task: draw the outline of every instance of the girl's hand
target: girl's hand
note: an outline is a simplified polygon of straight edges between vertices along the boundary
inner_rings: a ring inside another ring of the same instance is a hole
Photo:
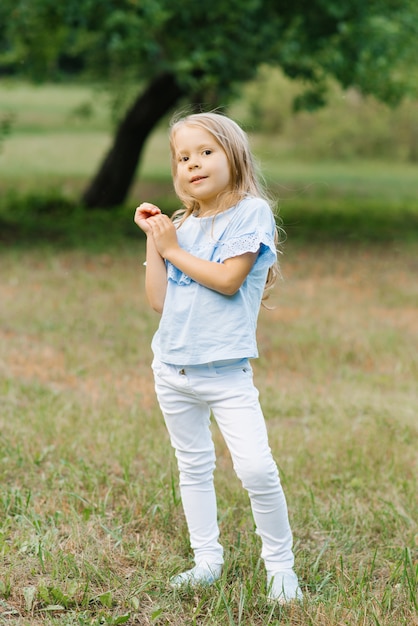
[[[147,225],[150,229],[156,247],[158,251],[163,258],[167,258],[171,250],[178,248],[179,246],[177,238],[176,229],[170,218],[167,215],[161,214],[155,215],[149,220]]]
[[[147,202],[144,202],[136,208],[134,217],[134,221],[140,229],[141,228],[148,235],[151,231],[150,225],[148,219],[156,215],[161,214],[161,210],[157,206]]]

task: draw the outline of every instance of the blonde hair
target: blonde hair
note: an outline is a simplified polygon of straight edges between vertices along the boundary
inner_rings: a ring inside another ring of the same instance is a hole
[[[185,193],[178,182],[177,171],[178,161],[175,140],[176,131],[182,126],[196,126],[210,133],[225,152],[230,166],[231,187],[220,195],[218,209],[215,215],[235,205],[248,196],[263,198],[269,205],[273,212],[272,203],[265,189],[264,182],[259,172],[250,149],[248,136],[238,124],[230,118],[222,114],[213,112],[191,114],[181,117],[173,118],[170,129],[171,170],[175,192],[183,204],[183,208],[173,214],[173,219],[179,219],[180,224],[190,215],[199,211],[199,202],[193,197]],[[264,291],[263,300],[268,297],[268,292],[274,285],[279,274],[277,261],[269,270]],[[275,245],[279,245],[279,230],[276,226],[275,239]]]

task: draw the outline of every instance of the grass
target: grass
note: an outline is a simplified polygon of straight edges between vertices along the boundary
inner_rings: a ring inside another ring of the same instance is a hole
[[[126,619],[128,624],[349,624],[416,625],[417,545],[416,456],[417,374],[416,257],[414,250],[354,245],[343,246],[289,245],[282,265],[285,278],[274,294],[275,310],[261,312],[259,339],[261,355],[255,367],[273,449],[280,466],[288,500],[295,539],[296,559],[306,598],[303,606],[276,610],[266,604],[264,575],[247,500],[235,477],[224,445],[214,427],[218,456],[217,483],[223,542],[228,560],[223,578],[214,588],[191,593],[170,591],[168,576],[191,562],[177,486],[175,463],[154,396],[150,368],[150,339],[159,319],[146,305],[143,290],[143,243],[140,238],[102,253],[49,246],[29,250],[3,249],[1,268],[1,411],[0,570],[1,610],[12,624],[117,624]]]
[[[417,626],[418,547],[417,462],[418,362],[416,197],[412,172],[378,163],[352,167],[280,163],[289,183],[278,188],[288,237],[282,260],[283,278],[271,298],[272,310],[261,310],[258,336],[260,355],[254,366],[273,449],[285,487],[295,542],[296,564],[305,595],[303,605],[281,608],[266,603],[264,572],[247,499],[239,484],[216,426],[213,431],[218,454],[216,477],[222,538],[227,558],[223,578],[211,589],[171,591],[168,576],[190,565],[190,550],[178,492],[176,464],[152,389],[150,340],[159,320],[146,304],[143,286],[144,241],[132,223],[132,208],[123,207],[111,213],[83,212],[70,198],[87,180],[82,166],[64,161],[51,178],[47,171],[57,154],[47,149],[42,173],[32,157],[19,169],[10,157],[13,141],[20,139],[22,148],[38,134],[39,147],[49,133],[35,128],[43,117],[53,105],[62,108],[62,98],[50,96],[44,109],[39,95],[37,123],[17,131],[2,146],[0,161],[9,168],[2,182],[0,272],[0,622],[14,625],[98,626],[102,624],[178,625]],[[132,191],[132,203],[141,189],[170,203],[168,178],[158,169],[165,140],[161,131],[151,141],[145,167],[148,173]],[[88,121],[71,150],[87,168]],[[260,157],[267,162],[266,144],[257,138]],[[272,155],[269,178],[275,184]],[[92,129],[103,137],[104,129]]]

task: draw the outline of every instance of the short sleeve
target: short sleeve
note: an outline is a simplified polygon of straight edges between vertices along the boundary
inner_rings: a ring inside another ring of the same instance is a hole
[[[229,210],[219,214],[215,217],[199,218],[189,217],[183,224],[178,234],[180,245],[191,254],[199,258],[214,262],[221,263],[227,259],[251,252],[259,252],[254,266],[260,269],[269,268],[275,263],[277,256],[275,241],[276,227],[273,214],[267,202],[260,198],[252,198],[248,197]],[[168,261],[166,263],[168,280],[179,285],[188,285],[194,282],[190,277]]]
[[[235,214],[235,218],[218,244],[219,262],[222,262],[229,258],[250,252],[259,252],[256,263],[260,267],[270,267],[276,262],[277,254],[275,239],[276,227],[273,214],[267,202],[258,198],[246,198]]]

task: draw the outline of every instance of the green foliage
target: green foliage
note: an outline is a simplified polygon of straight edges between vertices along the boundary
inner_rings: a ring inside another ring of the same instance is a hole
[[[6,113],[0,117],[0,152],[1,150],[3,141],[10,135],[15,117],[12,111]]]
[[[294,193],[281,198],[279,202],[279,213],[288,240],[292,242],[350,242],[374,244],[391,243],[416,243],[418,238],[418,205],[415,199],[392,199],[380,197],[365,197],[353,190],[345,192],[342,197],[338,192],[338,187],[329,185],[326,193],[321,187],[317,193]],[[0,206],[0,242],[3,246],[36,247],[46,244],[58,248],[87,248],[92,251],[103,251],[122,248],[133,240],[143,238],[142,234],[134,225],[132,220],[133,208],[118,207],[111,212],[87,210],[72,200],[64,198],[57,190],[43,193],[18,194],[10,193],[3,196]],[[177,207],[175,199],[165,198],[162,205],[167,213],[172,213]]]
[[[405,94],[416,88],[416,68],[418,9],[414,0],[375,0],[365,3],[361,0],[300,0],[290,3],[283,0],[211,0],[198,3],[188,0],[175,4],[170,0],[110,0],[105,3],[100,0],[56,2],[49,0],[3,0],[0,10],[0,68],[37,79],[56,79],[67,73],[83,74],[98,81],[146,81],[160,72],[172,72],[187,94],[216,94],[218,101],[229,97],[237,85],[252,78],[261,62],[281,66],[288,76],[305,80],[308,86],[306,93],[298,95],[297,107],[321,106],[325,98],[325,76],[332,75],[344,86],[354,85],[388,102],[397,102]],[[411,74],[411,61],[415,66]]]
[[[3,245],[10,245],[36,246],[45,243],[66,247],[86,246],[93,250],[105,250],[107,246],[117,247],[130,239],[135,237],[140,238],[140,232],[135,229],[132,220],[132,210],[121,207],[116,209],[110,214],[100,211],[87,211],[72,199],[64,197],[58,190],[24,194],[10,193],[3,195],[0,207],[0,240]]]
[[[111,207],[121,203],[126,196],[147,137],[158,121],[182,99],[206,109],[227,104],[242,84],[254,79],[261,64],[281,67],[288,78],[304,80],[304,90],[295,97],[294,108],[312,110],[323,106],[328,96],[328,78],[332,77],[345,88],[353,86],[392,105],[400,102],[404,96],[417,96],[418,4],[413,0],[296,0],[290,3],[286,0],[208,0],[200,2],[190,0],[174,3],[170,0],[70,0],[58,3],[51,0],[3,0],[0,6],[0,71],[39,80],[61,80],[69,76],[106,85],[113,94],[114,108],[120,121],[114,143],[82,197],[88,207]],[[140,90],[132,101],[127,95],[126,84]],[[132,136],[137,137],[136,145],[132,145]]]
[[[277,135],[277,141],[283,146],[282,151],[286,156],[314,160],[330,159],[347,160],[372,158],[414,163],[418,162],[418,100],[406,99],[394,109],[370,96],[365,96],[355,89],[343,90],[334,82],[328,81],[328,98],[325,106],[315,111],[302,110],[295,113],[292,104],[306,97],[301,81],[288,81],[280,71],[263,65],[259,70],[256,78],[244,87],[242,97],[233,107],[250,131]]]

